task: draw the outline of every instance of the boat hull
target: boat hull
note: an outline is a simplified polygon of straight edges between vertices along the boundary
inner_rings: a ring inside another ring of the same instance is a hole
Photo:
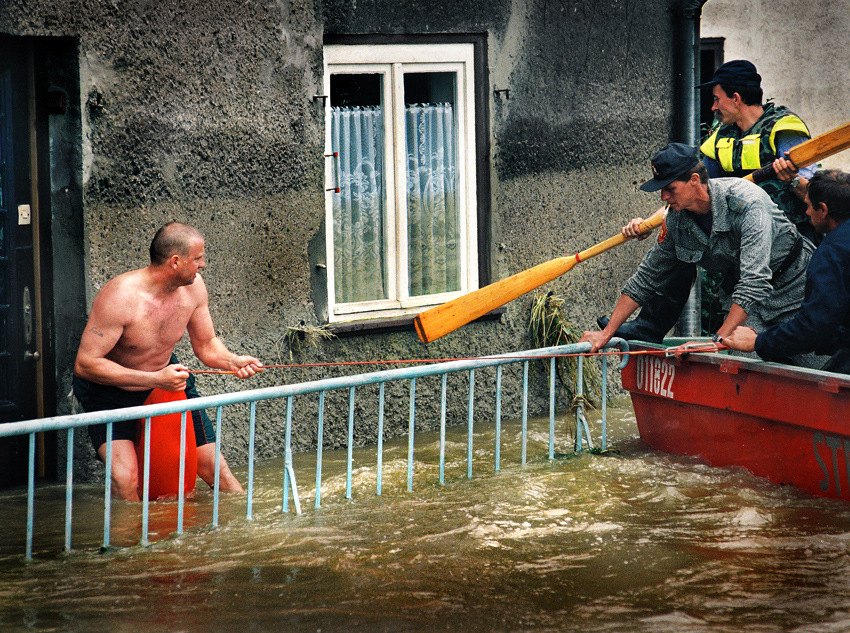
[[[634,344],[632,349],[649,353],[633,356],[622,372],[623,387],[630,392],[641,438],[651,448],[674,454],[696,456],[717,467],[740,466],[779,485],[790,485],[819,496],[850,500],[850,377],[720,354],[690,354],[684,359],[665,358],[660,347]]]

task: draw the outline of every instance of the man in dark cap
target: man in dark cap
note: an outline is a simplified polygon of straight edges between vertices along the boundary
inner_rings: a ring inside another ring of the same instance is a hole
[[[698,87],[713,90],[713,109],[717,123],[701,145],[702,159],[710,178],[727,177],[742,177],[762,167],[772,164],[776,176],[759,184],[803,235],[816,244],[821,240],[806,217],[805,193],[808,181],[816,169],[812,166],[799,169],[784,157],[791,148],[810,138],[808,129],[799,117],[784,107],[762,102],[761,78],[753,64],[746,60],[734,60],[719,66],[711,80]],[[679,266],[670,272],[671,280],[664,294],[659,294],[645,304],[637,318],[624,324],[616,334],[623,338],[659,342],[676,323],[688,299],[696,274],[696,268]],[[623,228],[624,235],[634,238],[637,234],[637,227],[644,218],[636,218]],[[596,321],[603,328],[608,324],[608,317],[602,317]]]
[[[745,60],[734,60],[721,65],[716,71],[712,79],[698,87],[712,90],[716,125],[700,146],[710,178],[729,176],[742,177],[762,167],[773,164],[776,177],[759,184],[805,237],[815,241],[815,233],[806,216],[805,194],[808,181],[814,172],[813,166],[798,170],[785,156],[792,147],[810,138],[809,130],[798,116],[783,106],[777,106],[771,103],[762,104],[761,78],[753,64]]]
[[[719,272],[735,278],[728,294],[723,297],[728,314],[715,336],[729,336],[737,326],[746,324],[757,332],[792,318],[803,299],[806,267],[813,251],[813,244],[801,237],[793,225],[763,190],[753,183],[737,178],[721,178],[709,180],[705,166],[699,159],[696,148],[673,142],[661,149],[652,159],[653,178],[639,187],[645,191],[661,191],[661,200],[667,204],[668,212],[657,242],[647,253],[633,276],[628,280],[607,324],[602,331],[586,331],[581,340],[592,342],[592,352],[604,346],[636,309],[667,289],[672,271],[683,264],[689,267],[698,265],[710,272]]]

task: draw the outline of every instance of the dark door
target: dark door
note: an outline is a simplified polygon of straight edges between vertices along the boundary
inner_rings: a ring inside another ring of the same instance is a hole
[[[33,79],[31,48],[9,39],[0,39],[0,423],[39,417],[42,379],[40,372],[41,350],[39,288],[36,282],[35,246],[38,227],[38,197],[34,166],[34,121],[32,89]],[[0,438],[0,485],[19,483],[26,473],[28,438]]]

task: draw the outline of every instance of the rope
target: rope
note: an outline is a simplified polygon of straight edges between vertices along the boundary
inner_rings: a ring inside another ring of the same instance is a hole
[[[405,364],[432,363],[472,360],[480,360],[485,357],[461,357],[459,358],[418,359],[380,360],[291,364],[264,365],[262,369],[284,369],[370,365]],[[584,357],[618,355],[663,355],[668,354],[670,350],[636,350],[626,352],[621,351],[573,353],[569,354],[555,354],[543,356],[537,356],[532,358],[523,356],[497,356],[491,358],[500,359],[537,360],[552,358],[573,357],[586,356]],[[236,372],[223,370],[189,370],[189,373],[199,374],[232,375]],[[716,346],[709,349],[689,350],[691,351],[717,351]]]

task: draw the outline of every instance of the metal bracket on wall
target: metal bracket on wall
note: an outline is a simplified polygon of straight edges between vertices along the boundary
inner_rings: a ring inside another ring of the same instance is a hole
[[[328,97],[327,95],[315,95],[312,97],[312,101],[315,102],[321,100],[322,104],[323,108],[326,104],[326,100],[329,98]]]
[[[92,111],[99,111],[103,110],[105,106],[105,102],[103,93],[96,89],[89,94],[87,102],[88,107]]]
[[[333,160],[332,166],[333,174],[333,179],[335,186],[330,188],[326,188],[325,191],[331,191],[335,193],[340,193],[339,178],[339,152],[334,152],[330,154],[324,154],[324,158],[332,158]]]
[[[494,88],[494,94],[496,97],[500,97],[504,94],[505,100],[510,99],[510,89],[500,89]]]

